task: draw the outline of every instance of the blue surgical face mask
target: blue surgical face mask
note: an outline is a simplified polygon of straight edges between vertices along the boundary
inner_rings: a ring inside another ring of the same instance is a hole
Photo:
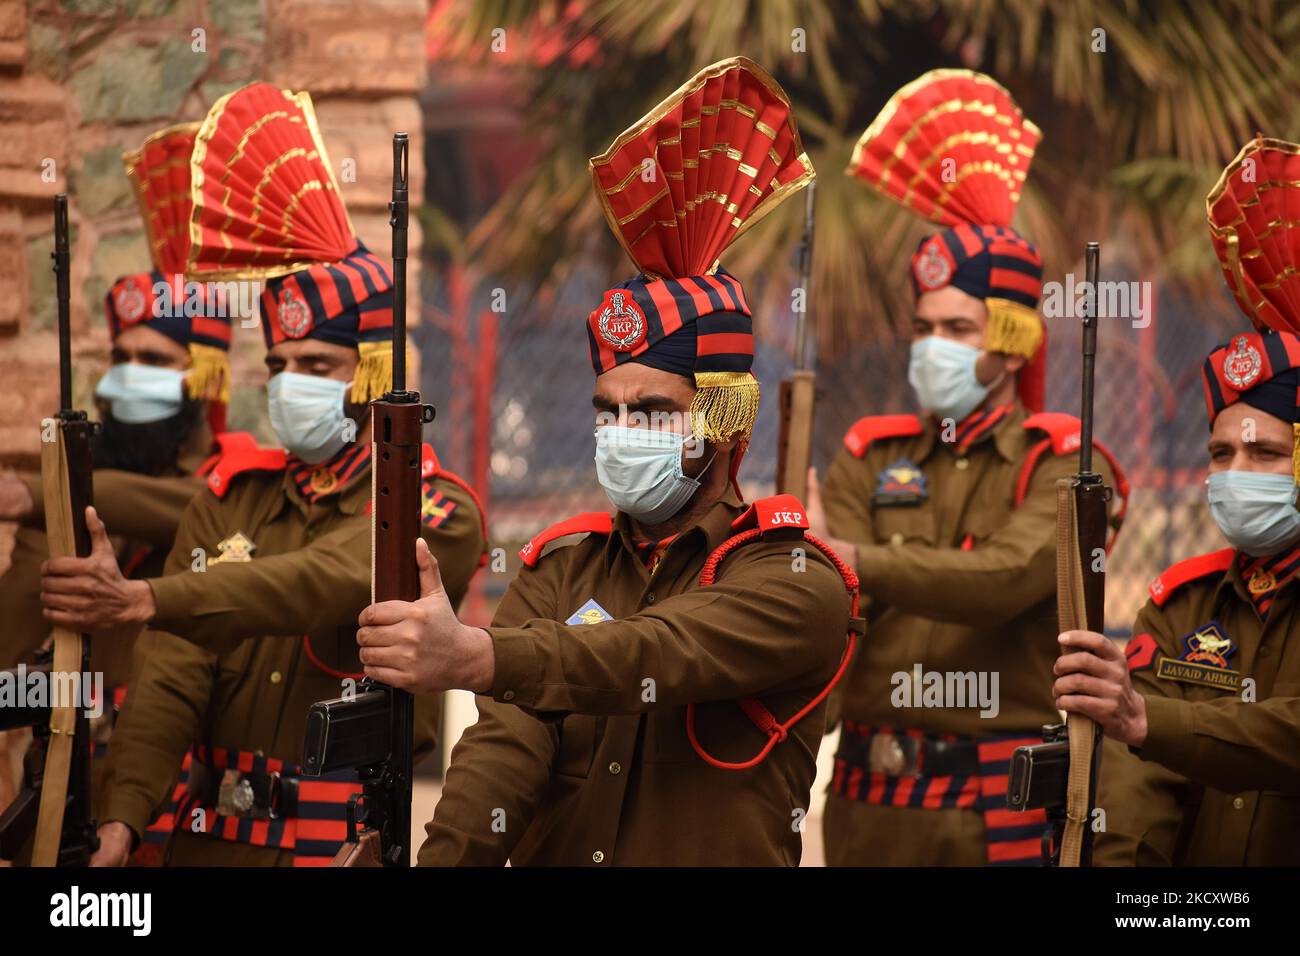
[[[96,387],[96,397],[109,403],[114,418],[124,423],[137,424],[157,422],[178,414],[182,406],[184,373],[179,370],[132,363],[120,363],[109,368]]]
[[[595,461],[598,479],[614,507],[646,525],[660,524],[678,513],[700,487],[700,480],[683,475],[682,464],[684,448],[690,436],[675,432],[618,426],[602,426],[595,429],[597,444]]]
[[[980,349],[931,334],[911,344],[908,378],[922,406],[938,418],[951,418],[956,421],[962,421],[987,398],[990,389],[996,382],[986,386],[979,383],[976,374],[976,363],[982,353]]]
[[[1300,511],[1296,510],[1297,486],[1291,474],[1224,471],[1211,474],[1207,480],[1209,505],[1211,514],[1224,536],[1234,548],[1253,556],[1265,556],[1275,554],[1300,541]]]
[[[305,462],[315,464],[328,460],[340,451],[354,433],[344,412],[344,402],[349,383],[330,378],[287,372],[279,372],[269,380],[267,388],[270,422],[284,448]]]

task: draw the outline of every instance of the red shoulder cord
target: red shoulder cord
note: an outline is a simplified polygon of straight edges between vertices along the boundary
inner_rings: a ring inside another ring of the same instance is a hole
[[[305,652],[310,662],[321,671],[330,676],[336,677],[341,680],[346,679],[360,680],[365,677],[364,673],[352,673],[344,672],[328,666],[315,654],[309,635],[304,634],[303,639]]]
[[[686,731],[693,749],[707,763],[719,769],[739,771],[749,769],[761,763],[777,744],[785,740],[793,726],[819,706],[844,675],[856,645],[856,633],[851,627],[847,635],[845,651],[836,672],[824,689],[785,722],[778,722],[772,713],[756,698],[742,698],[737,703],[759,730],[768,735],[768,740],[756,756],[746,762],[724,762],[707,753],[697,738],[694,723],[694,703],[686,705]],[[760,537],[763,529],[752,528],[725,541],[706,559],[699,581],[700,587],[714,584],[718,566],[725,557],[735,549]],[[858,618],[859,582],[856,573],[826,544],[805,530],[804,540],[822,552],[838,571],[851,597],[851,618]]]

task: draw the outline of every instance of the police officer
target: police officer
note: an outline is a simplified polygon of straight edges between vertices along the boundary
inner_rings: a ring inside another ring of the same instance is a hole
[[[203,476],[223,449],[254,443],[250,435],[225,431],[230,376],[228,358],[231,330],[228,302],[194,283],[187,288],[183,275],[188,247],[188,231],[171,227],[178,218],[189,215],[188,162],[198,123],[165,128],[147,138],[140,149],[123,154],[126,172],[138,196],[154,269],[117,278],[104,299],[111,344],[111,366],[95,389],[100,427],[94,438],[94,490],[98,511],[114,528],[116,560],[126,578],[143,578],[160,574],[186,505],[203,487]],[[50,634],[40,605],[40,567],[49,555],[44,530],[44,503],[39,479],[0,478],[0,519],[20,521],[9,568],[0,579],[0,666],[29,662]],[[102,756],[130,672],[133,638],[129,636],[91,644],[91,671],[104,674],[103,716],[92,723],[95,757]],[[0,734],[0,747],[21,745],[19,734]],[[91,791],[98,795],[102,763],[95,760]],[[0,784],[0,806],[8,803]]]
[[[1100,865],[1300,865],[1300,709],[1300,613],[1296,572],[1300,567],[1300,514],[1295,507],[1300,473],[1300,319],[1294,303],[1295,267],[1288,226],[1259,205],[1263,189],[1295,193],[1297,145],[1261,137],[1244,147],[1207,197],[1212,239],[1230,288],[1242,310],[1263,333],[1239,334],[1209,354],[1202,371],[1210,423],[1208,498],[1211,515],[1230,547],[1175,563],[1155,580],[1124,655],[1101,635],[1073,631],[1063,635],[1056,690],[1061,708],[1095,717],[1107,733],[1096,800],[1106,823],[1095,838],[1094,861]]]
[[[141,149],[124,154],[127,172],[141,200],[146,237],[154,256],[154,270],[118,277],[104,299],[111,344],[110,368],[94,390],[101,425],[94,438],[95,496],[99,511],[123,539],[118,550],[123,566],[133,577],[159,573],[186,504],[203,487],[202,470],[213,462],[214,441],[247,442],[251,437],[224,433],[229,394],[229,351],[231,327],[226,303],[202,295],[200,285],[187,297],[183,275],[189,239],[170,243],[158,232],[175,211],[178,193],[162,186],[159,170],[177,155],[185,156],[185,180],[197,123],[164,128],[147,139]],[[0,649],[0,665],[7,666],[30,657],[50,632],[39,611],[39,566],[47,556],[41,481],[0,477],[0,520],[21,521],[10,570],[0,580],[0,617],[8,622]],[[129,664],[130,642],[118,642],[111,652]],[[111,653],[103,644],[99,654]]]
[[[735,478],[757,411],[751,314],[738,281],[715,263],[735,235],[813,177],[783,91],[758,65],[738,57],[705,68],[590,163],[606,218],[641,273],[605,295],[586,323],[596,385],[596,474],[617,512],[577,515],[542,532],[520,553],[525,563],[486,630],[461,624],[447,602],[439,564],[419,549],[424,597],[416,603],[385,602],[364,611],[358,636],[367,673],[417,692],[461,687],[478,693],[479,718],[456,746],[440,803],[418,858],[422,865],[796,864],[824,717],[823,694],[845,652],[850,603],[844,578],[802,535],[805,509],[790,495],[743,505]],[[733,183],[732,191],[712,197],[709,183]]]
[[[267,353],[269,416],[284,449],[241,449],[221,457],[183,519],[162,577],[125,581],[107,555],[103,524],[89,511],[93,556],[49,562],[44,579],[47,615],[57,622],[92,631],[131,621],[151,627],[138,643],[132,680],[110,754],[97,864],[120,864],[166,798],[185,750],[195,747],[188,780],[171,820],[165,862],[174,865],[317,865],[328,862],[344,841],[346,800],[359,789],[352,773],[318,781],[300,777],[297,767],[308,709],[314,701],[337,695],[341,678],[360,676],[354,635],[356,616],[368,601],[370,581],[370,422],[367,403],[390,386],[392,286],[387,268],[350,233],[331,232],[347,221],[306,94],[289,94],[259,82],[218,100],[194,148],[199,238],[192,250],[191,275],[220,259],[225,269],[250,269],[295,247],[315,248],[322,261],[266,270],[260,308]],[[424,448],[422,535],[444,562],[452,598],[459,601],[485,550],[485,529],[474,494]],[[227,161],[245,184],[270,179],[264,198],[309,195],[292,216],[222,186]],[[253,230],[231,210],[258,211],[261,240],[243,247],[243,260],[230,262],[231,240]],[[433,700],[419,701],[417,752],[432,748]],[[232,161],[229,143],[242,140],[241,154]]]
[[[1040,741],[1040,725],[1059,720],[1051,692],[1057,650],[1055,615],[1055,482],[1074,471],[1081,426],[1073,416],[1042,412],[1045,357],[1044,329],[1037,311],[1043,265],[1036,249],[1009,225],[1040,134],[1001,86],[983,74],[942,69],[926,74],[896,93],[862,136],[849,171],[869,186],[947,228],[923,240],[912,260],[913,312],[909,379],[926,414],[869,416],[851,427],[810,510],[837,549],[857,569],[867,606],[869,635],[843,686],[840,737],[824,818],[825,856],[830,865],[1038,865],[1044,815],[1006,813],[1006,773],[1015,746]],[[1125,496],[1124,482],[1107,453],[1101,471]]]

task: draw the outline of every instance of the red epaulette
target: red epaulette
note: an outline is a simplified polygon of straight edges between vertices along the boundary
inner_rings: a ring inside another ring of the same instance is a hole
[[[206,475],[207,487],[221,499],[228,491],[233,477],[248,471],[283,471],[287,463],[285,450],[279,449],[268,449],[260,447],[253,436],[246,432],[225,432],[216,436],[215,442],[219,450],[202,465],[198,474]]]
[[[1078,418],[1066,413],[1046,412],[1030,415],[1021,425],[1027,431],[1037,430],[1046,433],[1047,439],[1030,448],[1016,484],[1013,505],[1018,507],[1026,496],[1034,469],[1049,450],[1057,456],[1078,452],[1082,438],[1082,424]],[[1115,492],[1120,501],[1111,522],[1114,532],[1107,547],[1111,547],[1126,513],[1131,488],[1125,473],[1118,460],[1101,441],[1094,439],[1093,446],[1111,467],[1115,481]]]
[[[544,546],[550,542],[569,535],[584,533],[608,535],[612,532],[613,516],[607,512],[590,512],[577,515],[552,525],[535,536],[518,554],[527,567],[535,567],[540,559]]]
[[[1076,417],[1067,413],[1051,412],[1033,414],[1024,420],[1022,427],[1027,430],[1041,430],[1050,437],[1053,454],[1062,455],[1078,450],[1081,442],[1081,421]]]
[[[1186,584],[1207,576],[1224,572],[1232,565],[1236,551],[1230,547],[1177,562],[1160,574],[1150,586],[1149,593],[1152,600],[1158,607],[1163,607],[1173,593]]]
[[[757,527],[761,533],[786,528],[806,530],[810,527],[806,510],[797,497],[789,494],[781,494],[754,501],[746,511],[733,521],[732,528],[735,532]]]
[[[884,439],[903,437],[912,437],[922,434],[923,424],[918,416],[911,414],[889,415],[867,416],[857,421],[846,433],[843,440],[845,447],[855,456],[861,458],[873,442]]]
[[[478,510],[485,549],[479,560],[480,567],[486,564],[488,560],[487,544],[488,540],[488,532],[486,520],[486,510],[476,491],[461,476],[442,468],[433,446],[426,442],[422,446],[421,477],[426,481],[436,477],[445,479],[458,486],[468,494]]]

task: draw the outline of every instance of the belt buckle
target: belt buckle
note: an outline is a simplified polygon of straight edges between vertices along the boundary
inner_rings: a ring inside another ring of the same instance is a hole
[[[920,740],[913,737],[890,734],[874,734],[868,740],[868,767],[871,772],[884,774],[890,776],[918,776],[920,760]]]
[[[217,812],[222,815],[240,817],[248,816],[254,805],[255,799],[251,783],[241,772],[235,769],[225,769],[219,786]]]

